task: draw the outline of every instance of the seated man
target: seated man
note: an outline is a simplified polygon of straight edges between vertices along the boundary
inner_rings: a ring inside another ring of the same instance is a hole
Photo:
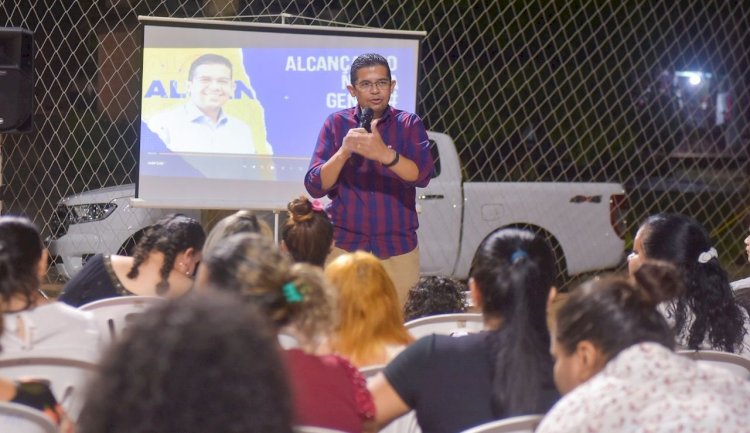
[[[467,305],[465,293],[467,289],[466,285],[459,281],[450,278],[439,276],[428,276],[420,278],[419,282],[409,291],[404,309],[404,318],[406,322],[423,317],[440,314],[463,313],[467,311]]]

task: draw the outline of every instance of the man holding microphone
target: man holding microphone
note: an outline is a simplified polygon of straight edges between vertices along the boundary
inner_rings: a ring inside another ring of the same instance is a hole
[[[360,250],[368,251],[379,257],[394,282],[403,305],[409,289],[419,280],[419,254],[417,239],[416,187],[426,187],[434,168],[425,127],[417,115],[393,108],[389,104],[391,94],[397,82],[391,79],[390,68],[385,58],[377,54],[364,54],[356,58],[351,66],[349,91],[357,100],[357,106],[331,114],[325,121],[320,133],[305,180],[305,188],[314,197],[329,196],[332,201],[327,210],[334,226],[334,245],[328,261],[344,253]],[[372,123],[368,124],[371,115]]]

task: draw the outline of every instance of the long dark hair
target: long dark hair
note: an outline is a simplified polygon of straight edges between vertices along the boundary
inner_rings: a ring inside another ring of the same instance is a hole
[[[42,256],[44,248],[44,244],[36,227],[31,221],[24,217],[2,216],[0,220],[0,296],[3,302],[7,303],[15,296],[21,295],[25,300],[27,308],[31,306],[36,293],[40,286],[40,280],[36,270]]]
[[[493,358],[493,410],[496,417],[503,417],[546,412],[554,401],[545,401],[545,389],[554,389],[553,374],[553,361],[549,352],[550,339],[546,321],[546,302],[554,280],[555,272],[555,261],[552,250],[543,238],[529,231],[517,229],[500,229],[487,236],[478,247],[473,260],[470,276],[475,282],[483,300],[483,313],[486,318],[499,318],[503,323],[498,330],[488,333],[489,344]]]
[[[681,278],[677,270],[667,262],[647,261],[638,268],[633,275],[635,284],[624,278],[614,275],[590,280],[573,290],[556,315],[555,338],[567,354],[575,352],[578,342],[585,340],[590,341],[602,351],[608,359],[613,358],[623,350],[633,345],[644,342],[654,342],[673,350],[675,345],[674,335],[662,314],[655,308],[659,303],[673,298],[681,293],[683,289]]]
[[[161,252],[164,256],[164,261],[160,270],[161,279],[156,288],[157,294],[165,294],[169,289],[168,278],[173,268],[176,255],[192,247],[198,253],[202,249],[205,239],[205,233],[199,222],[194,219],[181,214],[170,214],[149,227],[137,244],[133,255],[134,259],[133,265],[127,275],[131,280],[138,276],[140,265],[147,260],[152,251]]]
[[[643,234],[643,252],[646,258],[665,261],[675,266],[681,274],[685,291],[667,308],[675,317],[675,332],[678,337],[684,336],[689,349],[699,349],[707,338],[712,348],[733,353],[741,348],[746,331],[744,327],[744,319],[740,306],[735,300],[726,271],[722,267],[717,257],[708,255],[704,260],[699,260],[700,256],[711,251],[712,245],[707,232],[698,222],[689,217],[679,214],[658,214],[647,219],[642,226]]]

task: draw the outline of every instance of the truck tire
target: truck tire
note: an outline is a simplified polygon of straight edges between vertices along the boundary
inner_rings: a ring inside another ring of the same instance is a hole
[[[135,247],[140,239],[143,235],[144,231],[142,230],[135,233],[125,241],[118,251],[116,255],[132,256],[134,251]]]
[[[533,232],[543,237],[551,247],[556,261],[555,268],[555,275],[554,282],[559,291],[566,291],[570,288],[568,286],[572,279],[568,274],[564,253],[558,240],[553,235],[543,228],[534,225],[526,224],[518,224],[506,227],[528,230]]]

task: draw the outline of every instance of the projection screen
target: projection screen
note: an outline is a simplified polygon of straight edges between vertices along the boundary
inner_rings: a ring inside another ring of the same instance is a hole
[[[360,54],[374,52],[387,58],[397,85],[390,102],[396,108],[416,112],[419,48],[424,32],[412,32],[288,25],[238,23],[198,20],[138,17],[143,26],[143,52],[141,84],[141,116],[136,206],[217,209],[284,209],[288,200],[305,193],[303,181],[323,121],[331,113],[357,104],[347,89],[351,62]],[[220,108],[218,116],[210,121],[201,118],[203,107]]]

